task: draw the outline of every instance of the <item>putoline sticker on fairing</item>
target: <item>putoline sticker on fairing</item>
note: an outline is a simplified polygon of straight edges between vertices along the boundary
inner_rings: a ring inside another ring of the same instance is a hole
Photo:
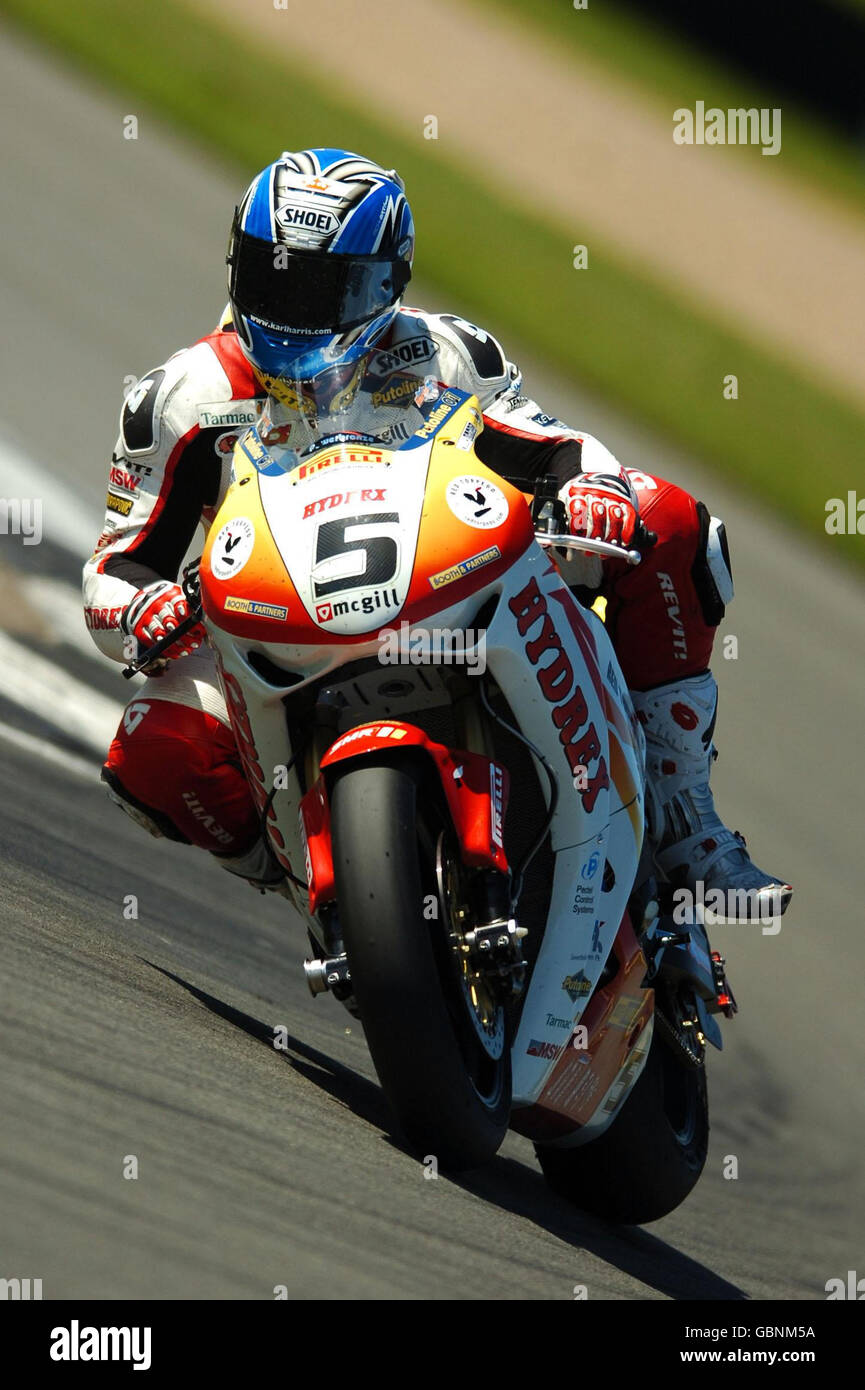
[[[502,490],[485,478],[472,475],[464,475],[451,481],[446,488],[446,499],[451,512],[462,522],[476,529],[492,529],[501,525],[508,518],[509,504]]]
[[[239,573],[245,566],[253,552],[255,536],[253,522],[246,517],[238,517],[225,524],[218,533],[211,551],[210,560],[210,570],[214,577],[221,580],[229,580]]]
[[[435,388],[436,393],[432,398],[435,402],[426,415],[425,421],[401,447],[401,452],[405,453],[425,447],[429,442],[461,407],[469,397],[467,393],[451,388],[446,388],[439,397]]]
[[[401,459],[399,468],[391,467],[386,451],[367,450],[368,462],[341,462],[337,475],[329,468],[300,479],[298,469],[289,477],[260,475],[260,496],[272,535],[310,619],[325,632],[345,636],[371,633],[395,623],[409,591],[423,503],[428,450]],[[355,451],[347,446],[342,452],[349,457]]]

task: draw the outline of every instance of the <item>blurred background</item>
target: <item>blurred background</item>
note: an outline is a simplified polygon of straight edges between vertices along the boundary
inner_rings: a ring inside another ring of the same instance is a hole
[[[0,496],[41,501],[43,543],[0,536],[0,738],[4,752],[0,844],[7,968],[3,1011],[5,1167],[0,1186],[5,1272],[46,1276],[46,1297],[266,1297],[281,1273],[293,1296],[449,1296],[494,1282],[506,1297],[570,1297],[573,1281],[588,1282],[591,1297],[824,1298],[825,1281],[861,1264],[864,1039],[856,1021],[864,945],[857,914],[861,885],[862,536],[856,532],[865,403],[865,0],[775,4],[542,0],[266,0],[163,0],[119,7],[110,0],[0,0],[4,253],[0,276],[4,353],[0,390]],[[742,1009],[712,1067],[713,1149],[694,1198],[650,1233],[605,1233],[546,1196],[527,1145],[513,1136],[491,1174],[474,1183],[418,1183],[414,1161],[386,1143],[361,1034],[307,995],[298,973],[305,946],[278,912],[176,846],[155,845],[104,803],[94,775],[129,690],[89,641],[76,586],[101,527],[104,487],[123,397],[135,379],[213,327],[225,301],[224,256],[233,207],[253,173],[284,149],[345,145],[401,171],[419,233],[409,303],[469,317],[498,336],[542,409],[598,436],[625,464],[676,479],[727,520],[738,592],[720,632],[736,638],[736,658],[719,661],[717,799],[728,822],[746,832],[756,861],[794,881],[798,894],[778,936],[732,927],[721,942]],[[751,145],[674,143],[675,113],[698,107],[779,112],[780,152]],[[150,1185],[117,1184],[115,1156],[149,1146]],[[853,494],[852,529],[827,534],[827,502]],[[275,1057],[268,1028],[287,1017],[298,1046]],[[741,1158],[739,1181],[722,1177],[727,1154]],[[142,903],[137,919],[121,916],[129,891]],[[320,1195],[345,1192],[338,1214]]]
[[[136,136],[117,122],[111,170],[99,145],[77,155],[101,160],[106,218],[133,192],[157,128],[190,141],[229,174],[233,197],[276,148],[348,143],[403,172],[417,213],[417,286],[443,302],[457,302],[489,328],[693,452],[826,543],[825,500],[859,484],[865,362],[865,112],[861,73],[865,50],[865,7],[857,0],[693,7],[667,0],[648,6],[608,0],[578,10],[564,0],[447,0],[433,12],[417,0],[320,0],[313,23],[297,0],[210,0],[191,6],[168,0],[120,14],[110,0],[88,0],[73,11],[61,0],[3,0],[0,11],[56,51],[140,122]],[[225,236],[223,203],[202,203],[188,242],[180,231],[183,207],[167,185],[158,213],[175,232],[166,249],[154,237],[127,249],[130,294],[141,280],[149,297],[161,251],[190,259],[199,275],[154,342],[128,307],[144,366],[202,329],[192,287],[207,284],[213,304],[221,294],[213,259]],[[675,145],[673,112],[704,108],[779,110],[780,154],[764,156],[759,145]],[[831,538],[830,552],[861,564],[862,546],[846,535]],[[73,174],[61,126],[54,147],[67,177]],[[54,197],[54,239],[72,235]],[[585,246],[586,270],[574,270],[575,246]],[[737,377],[738,398],[723,394],[727,376]],[[8,131],[21,137],[19,105]]]

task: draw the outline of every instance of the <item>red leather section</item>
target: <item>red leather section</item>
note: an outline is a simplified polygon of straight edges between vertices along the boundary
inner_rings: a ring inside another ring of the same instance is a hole
[[[150,697],[142,690],[142,698],[129,704],[108,753],[106,765],[135,800],[165,815],[195,846],[228,855],[243,853],[255,843],[259,834],[259,822],[231,731],[214,716],[192,708]]]
[[[629,567],[620,561],[604,561],[605,578],[602,592],[607,599],[606,622],[629,688],[643,691],[662,683],[700,673],[709,667],[716,628],[707,626],[691,573],[700,539],[700,526],[696,499],[683,489],[660,478],[640,474],[656,487],[638,486],[641,519],[659,538],[638,567]]]

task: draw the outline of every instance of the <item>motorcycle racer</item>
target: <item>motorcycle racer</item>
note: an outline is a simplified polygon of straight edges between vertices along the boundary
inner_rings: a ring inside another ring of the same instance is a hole
[[[765,900],[783,912],[793,890],[752,863],[743,840],[719,819],[709,787],[718,689],[709,667],[714,636],[733,591],[724,526],[703,505],[670,481],[621,465],[597,439],[546,414],[523,392],[521,375],[489,333],[456,315],[408,308],[401,301],[411,273],[415,231],[402,183],[396,174],[345,150],[314,149],[284,154],[254,178],[235,213],[229,248],[229,304],[217,329],[144,376],[125,400],[110,470],[104,529],[84,570],[85,618],[98,646],[115,660],[127,660],[129,638],[147,647],[189,615],[178,573],[198,525],[209,526],[228,488],[233,447],[238,435],[268,412],[267,445],[288,440],[297,401],[291,384],[331,373],[337,385],[361,366],[380,377],[383,391],[403,391],[407,372],[470,392],[480,399],[484,426],[474,448],[487,467],[527,488],[540,475],[555,475],[573,534],[630,545],[643,525],[658,537],[639,566],[595,557],[593,580],[607,603],[605,619],[647,741],[647,811],[655,863],[676,886],[746,893],[747,915],[758,916]],[[200,624],[182,638],[128,703],[102,772],[111,796],[152,833],[206,848],[229,870],[263,886],[279,886],[283,877],[260,834],[260,819],[246,784],[213,661]]]

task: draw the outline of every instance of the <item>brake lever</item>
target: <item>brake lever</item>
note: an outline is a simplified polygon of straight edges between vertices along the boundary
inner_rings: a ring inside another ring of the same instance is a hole
[[[595,554],[624,561],[633,566],[640,564],[644,555],[638,548],[626,549],[614,543],[566,534],[548,533],[535,531],[535,539],[543,548],[561,548]]]
[[[568,523],[566,510],[558,495],[559,482],[555,475],[544,475],[536,479],[531,513],[535,528],[535,539],[543,548],[560,548],[598,554],[610,558],[624,560],[631,566],[640,564],[644,554],[656,544],[658,538],[638,517],[631,548],[627,549],[616,543],[577,537],[560,529]]]
[[[160,639],[152,646],[148,648],[133,661],[122,669],[122,674],[125,679],[130,679],[156,660],[177,641],[201,621],[203,610],[200,602],[192,612],[164,637]]]

